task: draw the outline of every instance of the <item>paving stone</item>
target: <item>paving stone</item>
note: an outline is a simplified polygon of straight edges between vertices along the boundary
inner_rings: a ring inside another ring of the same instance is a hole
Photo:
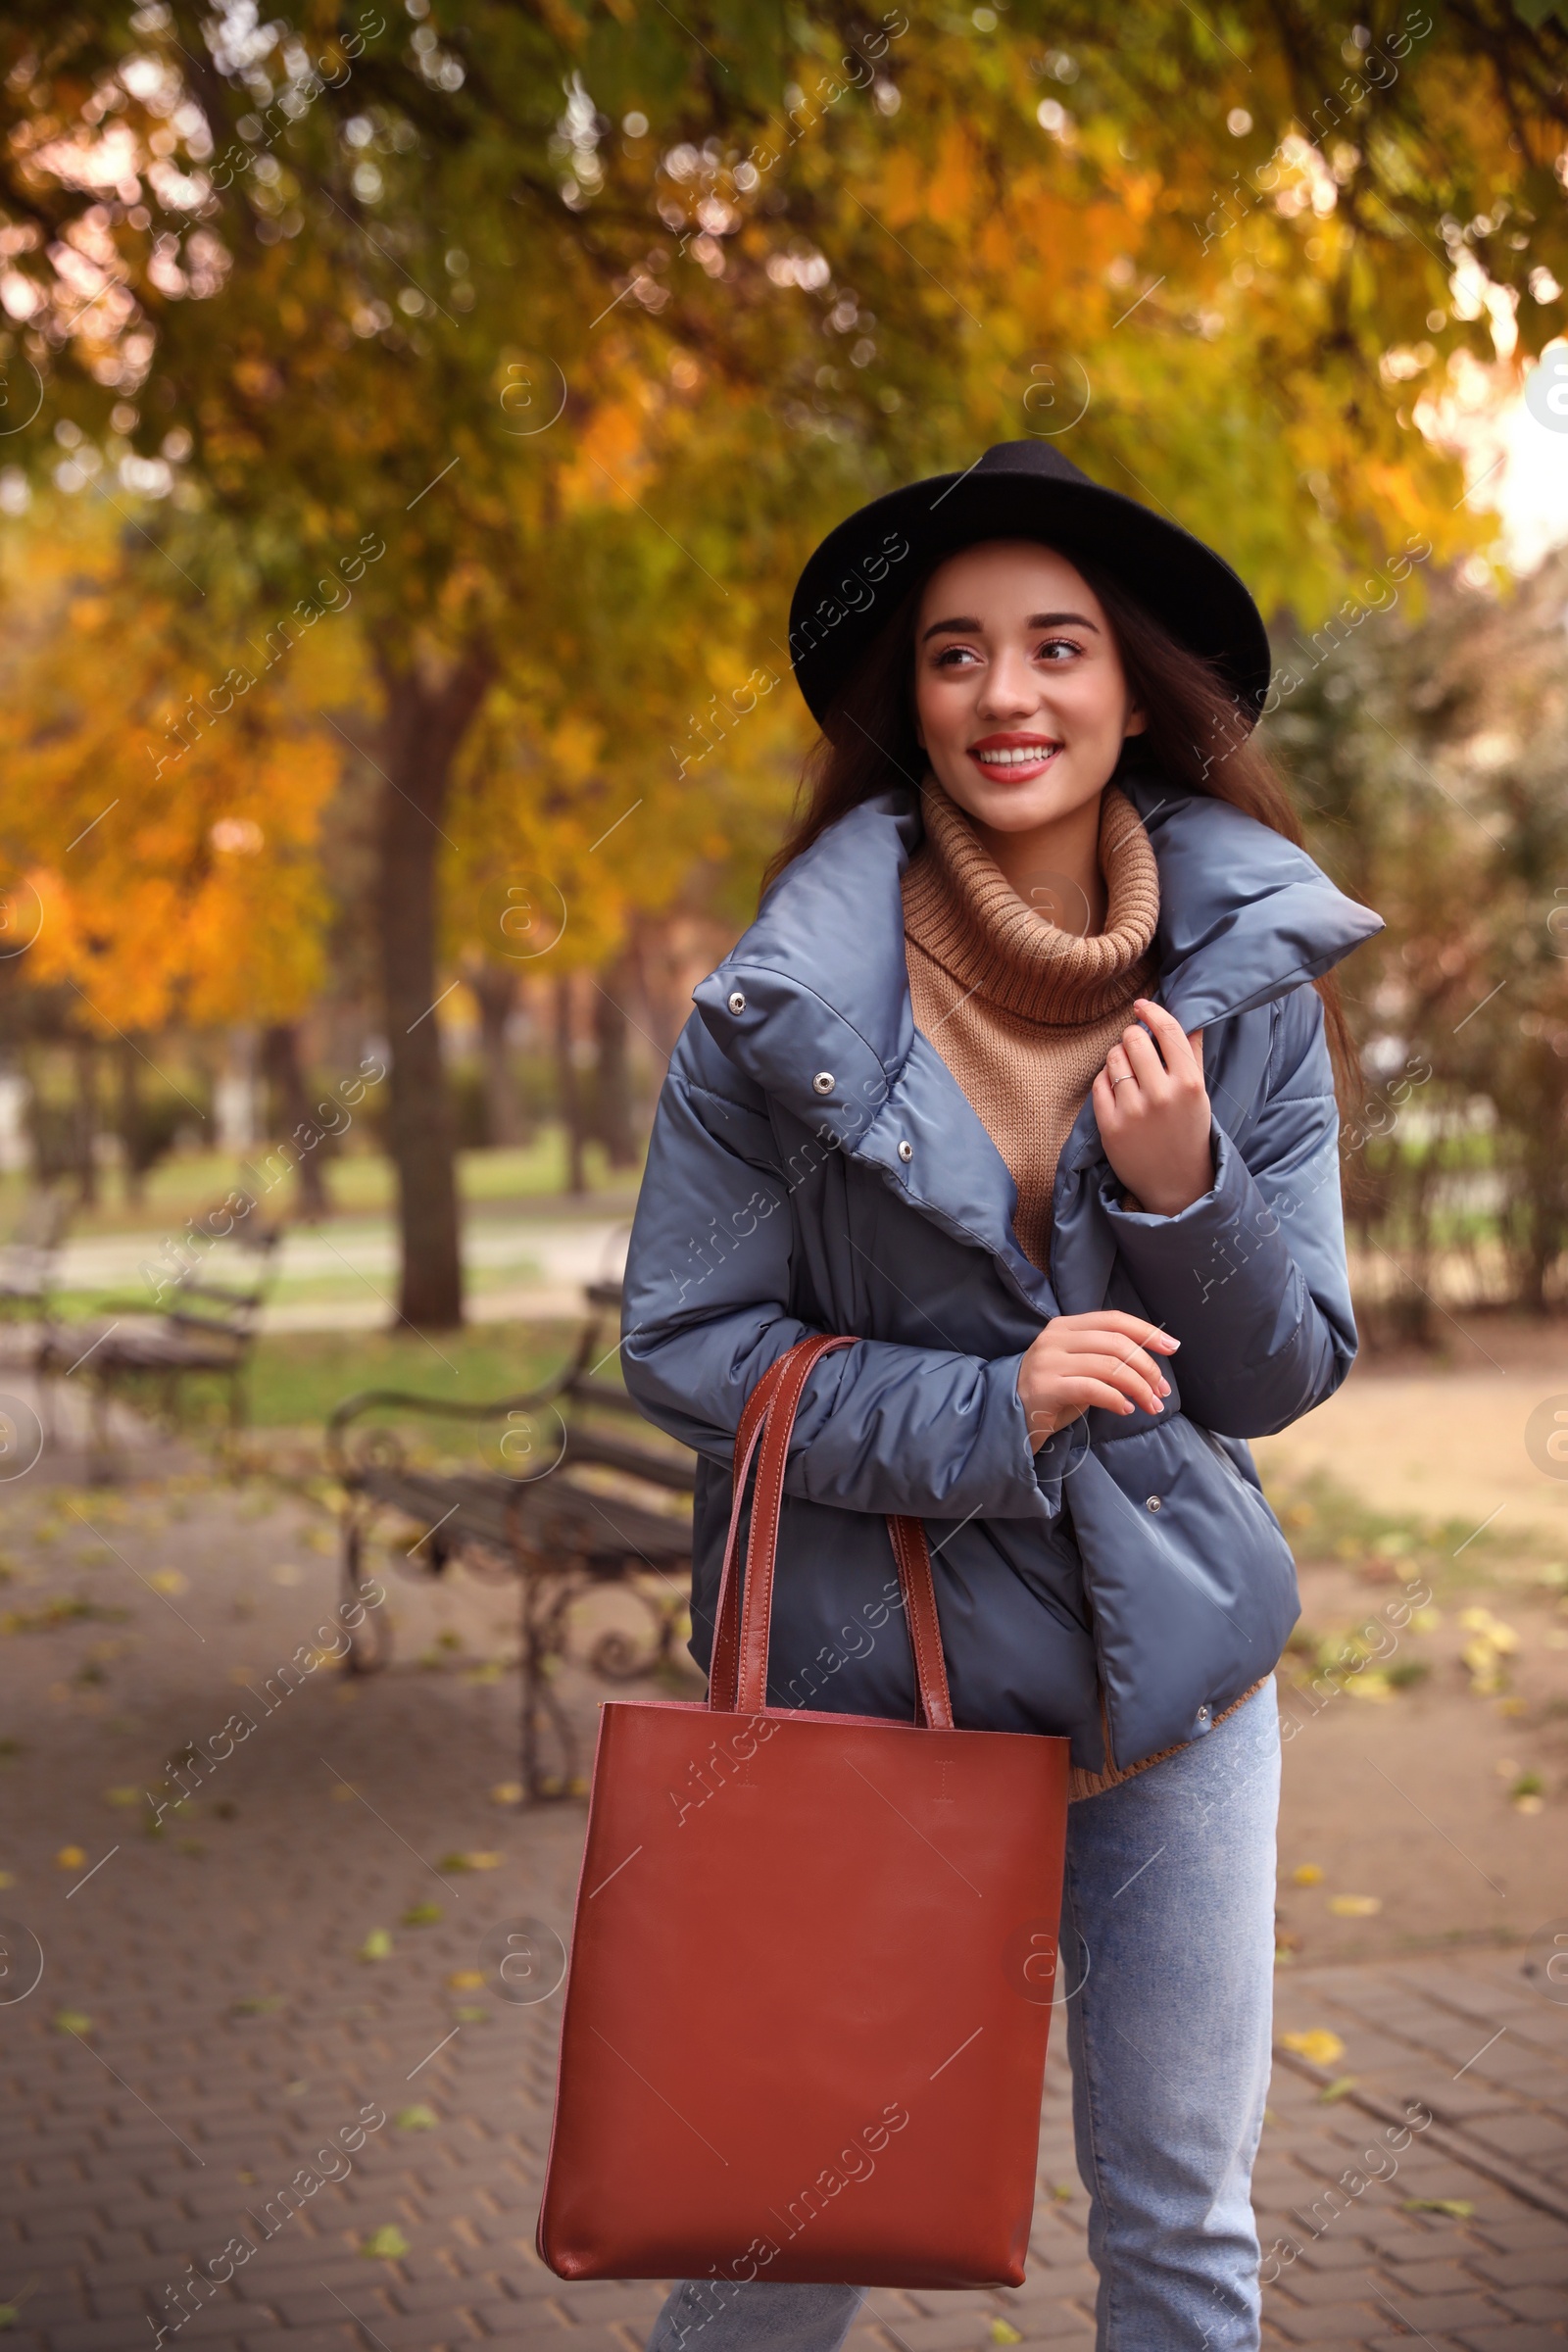
[[[1380,2321],[1379,2307],[1354,2301],[1304,2307],[1289,2305],[1277,2290],[1265,2296],[1265,2315],[1270,2326],[1298,2344],[1361,2343]]]
[[[0,2227],[6,2291],[40,2274],[7,2352],[141,2352],[145,2315],[180,2277],[240,2234],[257,2252],[170,2344],[213,2352],[365,2352],[364,2321],[392,2352],[455,2352],[480,2342],[515,2352],[639,2352],[665,2289],[660,2282],[560,2282],[531,2246],[551,2121],[561,2004],[525,2013],[477,1995],[492,2021],[459,2030],[446,1976],[469,1965],[486,1930],[524,1909],[569,1930],[584,1808],[492,1808],[484,1792],[516,1774],[514,1696],[439,1674],[395,1674],[359,1685],[352,1699],[309,1687],[223,1768],[236,1818],[200,1817],[207,1853],[198,1872],[171,1846],[140,1840],[116,1861],[112,1905],[55,1904],[50,1932],[51,1984],[97,2020],[94,2046],[202,2157],[194,2162],[97,2061],[27,2019],[0,2046],[0,2112],[18,2117],[19,2173]],[[1412,2346],[1376,2294],[1419,2321],[1433,2344],[1561,2348],[1568,2230],[1414,2136],[1395,2178],[1349,2199],[1328,2186],[1386,2142],[1385,2126],[1280,2066],[1254,2182],[1263,2245],[1285,2236],[1299,2249],[1269,2297],[1271,2344]],[[115,1542],[144,1574],[174,1561],[191,1579],[182,1602],[207,1642],[159,1629],[135,1656],[137,1734],[110,1736],[91,1710],[45,1700],[14,1644],[0,1654],[0,1712],[25,1742],[6,1777],[18,1809],[18,1889],[55,1893],[52,1853],[99,1818],[105,1785],[161,1776],[174,1726],[220,1723],[232,1708],[227,1665],[241,1655],[259,1670],[289,1654],[333,1598],[334,1562],[303,1541],[310,1514],[292,1498],[251,1522],[244,1491],[223,1490],[153,1537],[122,1528]],[[1518,2161],[1568,2170],[1568,2019],[1519,1985],[1516,1957],[1479,1954],[1282,1975],[1281,2028],[1331,2021],[1347,2041],[1348,2069],[1398,2100],[1419,2094]],[[922,2295],[876,2289],[847,2352],[988,2352],[991,2320],[1004,2317],[1042,2352],[1091,2352],[1096,2280],[1085,2252],[1088,2200],[1075,2177],[1065,2047],[1052,2036],[1028,2280],[1020,2290]],[[265,2238],[267,2207],[371,2102],[388,2118],[352,2156],[352,2171]],[[399,1592],[407,1656],[418,1655],[420,1609],[494,1608],[494,1598],[413,1585]],[[484,1846],[503,1853],[501,1870],[437,1883],[416,1857]],[[369,1794],[384,1822],[331,1800],[322,1755]],[[412,2250],[394,2266],[357,2252],[371,2230],[396,2222]],[[1476,2208],[1469,2222],[1400,2211],[1414,2195],[1457,2196]],[[371,1925],[392,1929],[394,1960],[370,1969],[354,1956]],[[569,1667],[559,1688],[586,1729],[597,1691]],[[439,2132],[398,2132],[393,2118],[416,2099],[442,2118]],[[268,1571],[278,1558],[312,1561],[303,1591],[274,1586]],[[439,1926],[405,1932],[402,1912],[428,1897],[443,1905]],[[232,2003],[276,1993],[277,2012],[236,2018]],[[228,1613],[241,1587],[258,1613],[242,1623]]]
[[[1470,2352],[1561,2352],[1565,2339],[1563,2329],[1526,2323],[1517,2325],[1504,2325],[1461,2331],[1457,2340]]]
[[[898,2328],[899,2338],[909,2352],[967,2352],[989,2341],[989,2320],[979,2309],[901,2322]]]
[[[1568,2320],[1568,2291],[1552,2287],[1525,2287],[1500,2291],[1496,2299],[1516,2318],[1544,2323],[1562,2323]]]
[[[1472,2259],[1472,2266],[1480,2276],[1501,2286],[1543,2285],[1559,2286],[1568,2283],[1568,2228],[1564,2228],[1556,2244],[1546,2244],[1504,2255],[1481,2249]]]

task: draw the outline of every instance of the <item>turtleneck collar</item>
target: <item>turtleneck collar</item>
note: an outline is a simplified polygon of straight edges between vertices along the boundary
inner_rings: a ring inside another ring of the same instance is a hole
[[[1136,808],[1115,784],[1106,784],[1101,800],[1099,861],[1108,894],[1105,928],[1086,937],[1061,929],[1019,896],[978,839],[969,820],[934,778],[928,777],[921,793],[926,839],[902,877],[906,934],[965,990],[1015,1015],[1044,1024],[1073,1026],[1102,1017],[1152,987],[1158,966],[1152,948],[1159,912],[1159,872],[1153,849]]]

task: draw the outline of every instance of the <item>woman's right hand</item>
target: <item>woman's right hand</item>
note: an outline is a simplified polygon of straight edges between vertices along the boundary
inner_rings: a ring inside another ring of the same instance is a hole
[[[1026,1416],[1032,1450],[1038,1450],[1054,1433],[1094,1405],[1124,1414],[1140,1407],[1156,1414],[1170,1389],[1151,1348],[1170,1355],[1181,1343],[1156,1325],[1119,1309],[1057,1316],[1048,1323],[1023,1356],[1016,1387]]]

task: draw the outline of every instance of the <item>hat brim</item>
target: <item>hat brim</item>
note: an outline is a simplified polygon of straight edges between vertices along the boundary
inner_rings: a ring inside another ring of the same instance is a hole
[[[1039,539],[1067,556],[1102,565],[1185,646],[1211,663],[1237,698],[1245,720],[1255,721],[1271,682],[1272,658],[1262,618],[1248,589],[1228,564],[1195,536],[1136,501],[1088,480],[1056,480],[1022,471],[971,470],[919,481],[875,499],[833,529],[808,560],[795,591],[790,612],[790,652],[797,681],[811,712],[820,724],[909,584],[929,564],[988,538]]]

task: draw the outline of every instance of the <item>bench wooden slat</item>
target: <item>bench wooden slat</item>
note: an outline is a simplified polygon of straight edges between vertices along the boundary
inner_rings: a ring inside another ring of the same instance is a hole
[[[520,1543],[595,1561],[640,1556],[658,1568],[690,1560],[690,1525],[640,1507],[619,1497],[591,1494],[561,1474],[526,1484],[484,1475],[444,1476],[376,1465],[359,1473],[357,1482],[366,1494],[426,1528],[442,1548],[457,1552],[468,1540],[505,1553]]]
[[[651,1450],[572,1425],[568,1427],[564,1466],[579,1463],[609,1467],[676,1493],[692,1494],[696,1485],[693,1462],[655,1454]]]

